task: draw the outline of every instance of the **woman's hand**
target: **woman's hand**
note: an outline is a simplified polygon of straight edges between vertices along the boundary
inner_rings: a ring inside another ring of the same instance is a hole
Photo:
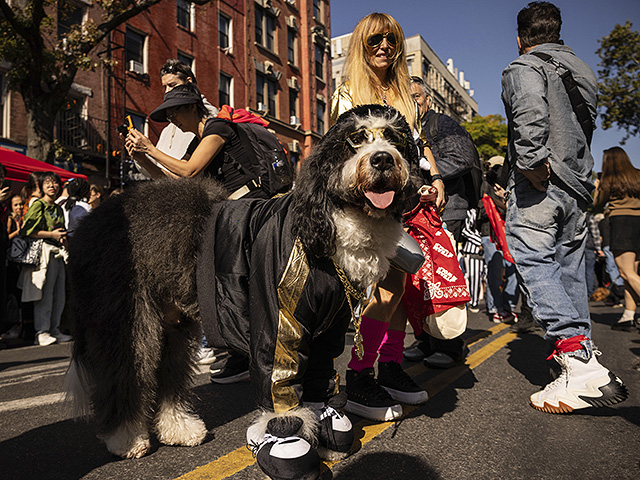
[[[503,200],[504,200],[505,194],[505,190],[497,183],[493,185],[494,191],[497,197]]]
[[[435,201],[435,205],[439,212],[443,210],[446,203],[445,189],[444,182],[438,179],[432,182],[432,186],[437,190],[437,197]]]
[[[49,232],[51,237],[52,238],[57,241],[63,243],[66,239],[67,233],[65,229],[63,228],[59,228]]]
[[[133,128],[132,128],[127,136],[125,140],[125,146],[129,154],[133,156],[134,153],[150,153],[153,147],[154,147],[150,140],[140,132]]]

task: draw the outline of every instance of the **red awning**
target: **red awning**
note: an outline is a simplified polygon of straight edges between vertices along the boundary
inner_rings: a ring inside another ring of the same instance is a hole
[[[63,182],[70,178],[76,177],[88,180],[86,175],[71,172],[47,163],[36,160],[18,152],[0,147],[0,164],[4,165],[7,170],[7,174],[6,178],[13,181],[26,182],[29,174],[35,171],[51,171],[57,173],[61,178]]]

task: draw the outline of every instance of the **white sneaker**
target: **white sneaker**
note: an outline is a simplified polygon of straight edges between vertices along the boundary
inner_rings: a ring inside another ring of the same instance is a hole
[[[201,365],[206,365],[211,364],[216,361],[217,358],[214,353],[212,348],[201,347],[198,353],[197,363]]]
[[[580,357],[561,354],[553,357],[562,369],[559,376],[542,390],[531,395],[530,399],[532,407],[547,413],[569,413],[577,409],[612,405],[624,401],[628,396],[628,392],[622,381],[598,362],[597,356],[601,353],[595,349],[590,360],[586,361]]]
[[[50,345],[57,342],[57,339],[49,333],[48,332],[39,333],[36,337],[35,345],[46,346]]]

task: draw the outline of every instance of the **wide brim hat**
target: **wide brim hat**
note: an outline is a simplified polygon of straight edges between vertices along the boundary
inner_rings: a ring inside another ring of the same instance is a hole
[[[195,104],[201,100],[201,96],[194,91],[175,88],[164,94],[164,102],[153,111],[149,116],[150,119],[157,122],[167,122],[169,121],[166,116],[166,112],[169,108]]]

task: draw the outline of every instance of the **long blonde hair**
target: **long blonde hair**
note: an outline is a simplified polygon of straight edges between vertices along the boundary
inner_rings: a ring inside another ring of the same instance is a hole
[[[381,86],[368,60],[369,54],[366,41],[369,36],[378,33],[392,32],[396,37],[397,41],[391,63],[386,72],[386,82],[389,87],[389,104],[402,113],[411,127],[415,127],[417,119],[416,105],[411,94],[410,85],[410,77],[407,65],[405,49],[405,38],[402,28],[394,18],[384,13],[371,13],[358,22],[351,37],[345,61],[345,70],[354,104],[359,105],[374,103],[379,103],[378,88]]]

